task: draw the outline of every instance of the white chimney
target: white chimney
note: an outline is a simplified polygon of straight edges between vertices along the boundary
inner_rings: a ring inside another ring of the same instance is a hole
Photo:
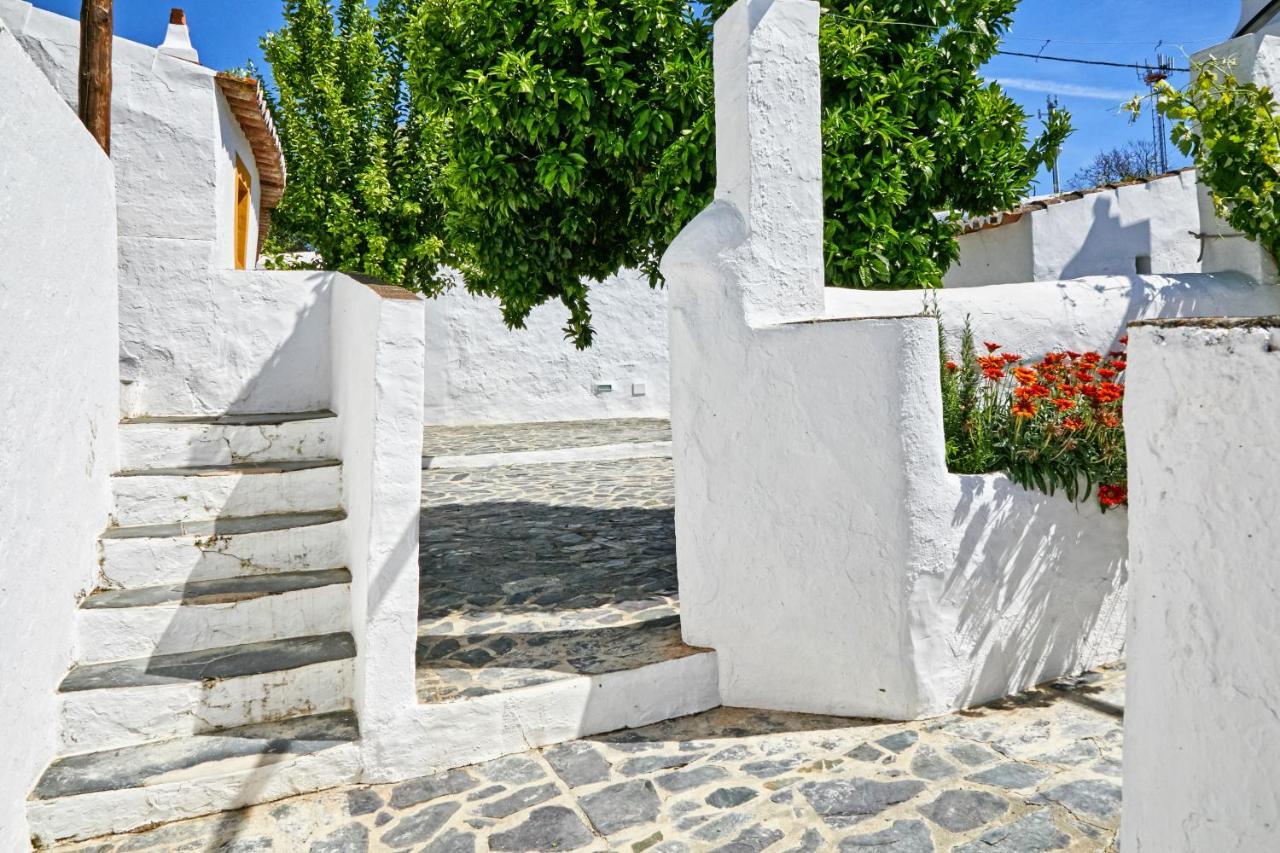
[[[191,41],[185,13],[182,9],[175,8],[171,10],[170,21],[164,42],[159,49],[160,53],[193,62],[199,63],[199,56]]]

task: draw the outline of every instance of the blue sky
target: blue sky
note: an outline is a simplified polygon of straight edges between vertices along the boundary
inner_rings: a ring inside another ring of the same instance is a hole
[[[1228,38],[1239,16],[1239,3],[1227,0],[1023,0],[1006,46],[1010,50],[1066,56],[1121,62],[1152,61],[1158,52],[1170,54],[1185,66],[1185,55]],[[1132,127],[1116,108],[1143,87],[1135,71],[996,56],[985,72],[998,81],[1033,115],[1044,106],[1046,94],[1055,94],[1074,115],[1077,131],[1064,149],[1061,165],[1065,181],[1099,151],[1137,139],[1150,139],[1152,126],[1145,119]],[[170,7],[176,1],[186,8],[195,44],[205,65],[216,68],[238,67],[250,59],[262,65],[258,38],[280,24],[280,0],[122,0],[116,3],[116,33],[150,45],[162,41]],[[35,6],[77,17],[81,0],[35,0]],[[1036,191],[1045,192],[1051,188],[1046,175],[1042,177]],[[1186,163],[1170,148],[1172,167]]]

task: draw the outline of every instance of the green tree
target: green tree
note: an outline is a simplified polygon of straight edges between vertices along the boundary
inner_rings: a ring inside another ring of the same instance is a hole
[[[1027,114],[994,83],[984,80],[978,69],[996,54],[1019,0],[847,0],[825,3],[820,35],[823,82],[827,284],[858,288],[936,287],[959,254],[957,220],[965,213],[981,214],[1015,205],[1028,190],[1040,167],[1053,162],[1072,127],[1067,112],[1055,111],[1042,134],[1028,145]]]
[[[1230,64],[1216,59],[1195,67],[1188,87],[1180,90],[1165,82],[1157,85],[1155,108],[1178,122],[1171,133],[1176,147],[1196,163],[1198,180],[1210,188],[1217,214],[1243,234],[1258,242],[1275,258],[1280,258],[1280,107],[1271,88],[1237,80]],[[1138,96],[1128,105],[1135,118],[1140,113],[1144,97]]]
[[[441,120],[416,108],[408,98],[403,37],[412,0],[380,0],[375,17],[363,0],[340,0],[335,8],[328,0],[285,0],[283,28],[263,39],[264,53],[272,68],[275,87],[269,98],[289,170],[288,188],[275,217],[271,248],[276,250],[315,249],[329,268],[361,272],[417,288],[429,288],[446,253],[439,235],[441,208],[433,185],[439,170]]]
[[[582,347],[591,341],[588,282],[600,282],[623,267],[639,267],[658,283],[658,263],[664,248],[709,195],[713,181],[709,24],[681,0],[421,0],[409,37],[414,105],[445,120],[438,188],[445,210],[443,234],[471,292],[499,297],[507,324],[520,328],[532,307],[555,298],[570,312],[566,334]]]

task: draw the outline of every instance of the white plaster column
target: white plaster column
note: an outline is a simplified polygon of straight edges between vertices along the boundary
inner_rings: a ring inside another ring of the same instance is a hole
[[[739,0],[715,25],[717,151],[718,175],[716,200],[732,204],[741,216],[748,235],[748,258],[741,268],[744,309],[751,325],[811,317],[823,309],[823,198],[821,128],[821,73],[816,49],[820,7],[811,0]]]
[[[1274,435],[1280,407],[1280,321],[1274,319],[1157,321],[1132,328],[1125,419],[1129,451],[1131,594],[1125,721],[1122,849],[1128,853],[1260,853],[1275,850],[1280,818],[1277,773],[1280,762],[1280,580],[1276,562],[1280,535],[1275,516],[1280,502],[1280,446]]]
[[[1276,262],[1260,245],[1239,234],[1237,230],[1217,216],[1209,189],[1201,183],[1199,190],[1199,203],[1201,218],[1201,232],[1204,240],[1203,271],[1207,273],[1220,272],[1241,272],[1259,281],[1274,282],[1277,278]],[[1280,90],[1280,37],[1258,33],[1239,37],[1196,54],[1192,57],[1193,67],[1213,59],[1231,61],[1236,79]]]

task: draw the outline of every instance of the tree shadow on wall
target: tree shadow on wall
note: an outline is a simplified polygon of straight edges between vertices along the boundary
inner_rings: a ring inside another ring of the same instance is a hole
[[[968,674],[962,697],[968,705],[987,702],[1061,675],[1076,673],[1120,655],[1125,629],[1125,589],[1128,579],[1126,518],[1121,510],[1103,515],[1090,500],[1077,507],[1060,494],[1053,497],[1025,490],[1003,477],[961,476],[961,495],[952,519],[958,545],[942,597],[958,607],[956,630],[960,648],[971,650],[971,659],[956,661]]]

